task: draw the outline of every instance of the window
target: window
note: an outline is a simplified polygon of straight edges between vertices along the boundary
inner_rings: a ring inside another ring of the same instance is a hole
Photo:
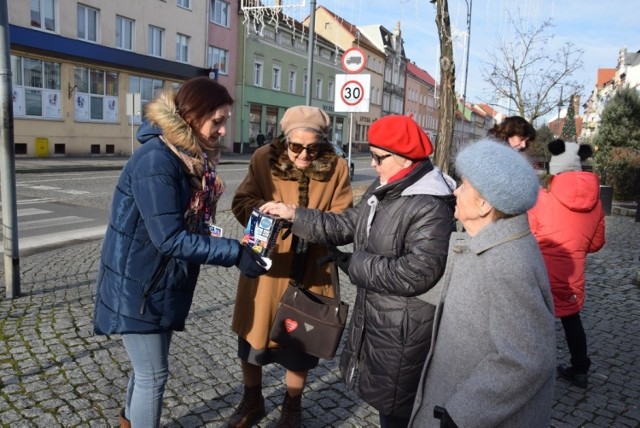
[[[305,96],[306,98],[308,87],[308,77],[306,73],[305,72],[303,79],[303,96]]]
[[[134,21],[130,19],[124,17],[116,16],[116,47],[122,49],[129,50],[133,50],[133,43]]]
[[[154,56],[159,57],[163,56],[164,30],[161,28],[149,25],[148,50],[148,54]]]
[[[178,33],[176,39],[176,61],[187,63],[189,61],[188,54],[190,37],[182,34]]]
[[[145,111],[145,106],[158,95],[163,88],[164,82],[161,80],[135,76],[129,76],[129,87],[128,92],[133,93],[140,93],[141,112]],[[141,114],[136,114],[133,119],[136,124],[141,123]],[[131,117],[129,120],[131,124]]]
[[[93,121],[118,122],[118,73],[81,67],[74,67],[74,74],[76,90],[75,93],[75,118],[79,121]]]
[[[218,68],[218,73],[228,75],[228,65],[229,51],[225,50],[211,46],[208,46],[208,63],[207,65],[209,69]]]
[[[190,6],[190,0],[177,0],[177,6],[188,9],[192,8]]]
[[[31,26],[40,29],[50,31],[56,31],[56,14],[57,0],[30,0]]]
[[[334,86],[334,82],[330,81],[329,83],[328,81],[328,101],[334,101],[334,95],[335,97],[334,91],[335,93]]]
[[[229,27],[229,3],[221,0],[210,0],[210,12],[209,21],[222,26]]]
[[[316,92],[315,97],[318,99],[323,99],[322,94],[323,83],[323,79],[321,78],[317,78],[316,81]]]
[[[281,86],[281,68],[278,64],[273,66],[272,79],[272,89],[275,90],[279,91]]]
[[[289,71],[288,86],[288,92],[294,94],[295,94],[296,90],[296,88],[297,72],[292,70],[293,71]]]
[[[83,40],[93,42],[98,42],[98,28],[99,22],[98,18],[99,12],[98,10],[84,5],[78,4],[77,7],[77,38]]]
[[[263,63],[259,61],[255,61],[254,64],[254,85],[257,86],[262,86],[263,84]]]
[[[13,108],[15,117],[31,117],[61,119],[61,93],[60,74],[61,68],[60,64],[26,57],[11,56],[11,61],[13,93]]]

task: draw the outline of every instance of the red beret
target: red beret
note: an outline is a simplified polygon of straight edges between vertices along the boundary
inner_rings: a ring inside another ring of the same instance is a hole
[[[377,147],[411,160],[425,160],[433,151],[433,147],[430,140],[426,134],[416,122],[411,117],[402,115],[389,115],[381,118],[374,122],[370,127],[368,133],[368,139],[371,146]]]

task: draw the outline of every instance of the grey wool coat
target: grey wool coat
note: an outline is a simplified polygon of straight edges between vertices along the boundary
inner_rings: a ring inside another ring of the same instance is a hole
[[[530,232],[526,214],[512,218],[499,220],[484,228],[474,238],[465,233],[454,233],[451,238],[445,273],[436,287],[442,290],[436,312],[431,348],[422,374],[410,423],[412,427],[438,427],[440,422],[433,415],[434,406],[444,407],[459,427],[549,427],[555,382],[555,340],[553,303],[544,263],[535,239]]]

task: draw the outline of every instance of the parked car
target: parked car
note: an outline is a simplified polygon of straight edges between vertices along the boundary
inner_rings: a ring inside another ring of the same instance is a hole
[[[348,156],[346,152],[344,151],[340,145],[333,143],[332,144],[333,148],[337,155],[341,156],[343,159],[347,160]],[[355,170],[355,166],[353,160],[350,162],[349,169],[350,179],[354,179],[353,178]]]

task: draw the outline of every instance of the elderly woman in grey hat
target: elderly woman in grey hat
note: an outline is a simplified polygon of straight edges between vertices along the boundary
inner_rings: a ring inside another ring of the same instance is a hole
[[[539,186],[535,172],[521,154],[495,141],[483,140],[469,146],[460,152],[456,160],[456,168],[463,182],[454,192],[457,198],[455,215],[467,232],[455,233],[451,237],[445,273],[436,287],[440,289],[438,294],[430,293],[427,297],[437,305],[432,344],[422,375],[410,423],[413,427],[454,426],[549,426],[555,381],[555,342],[553,302],[543,260],[535,238],[531,235],[526,212],[535,204]]]
[[[278,426],[295,427],[301,425],[301,397],[308,371],[319,364],[318,358],[293,349],[281,347],[268,338],[279,301],[290,283],[302,287],[320,295],[334,297],[334,291],[328,266],[319,266],[315,261],[328,255],[327,247],[312,244],[294,235],[280,234],[271,257],[273,264],[268,274],[259,279],[240,276],[232,324],[232,329],[238,336],[238,354],[241,364],[244,387],[242,400],[228,421],[228,427],[249,427],[266,413],[262,391],[262,367],[275,362],[285,368],[286,391]],[[320,108],[307,106],[293,106],[285,112],[280,122],[282,133],[269,144],[257,149],[252,157],[247,175],[236,191],[232,204],[233,214],[242,225],[246,224],[253,210],[270,201],[277,201],[325,211],[341,212],[352,205],[352,194],[348,168],[345,161],[336,155],[328,138],[331,118]]]

